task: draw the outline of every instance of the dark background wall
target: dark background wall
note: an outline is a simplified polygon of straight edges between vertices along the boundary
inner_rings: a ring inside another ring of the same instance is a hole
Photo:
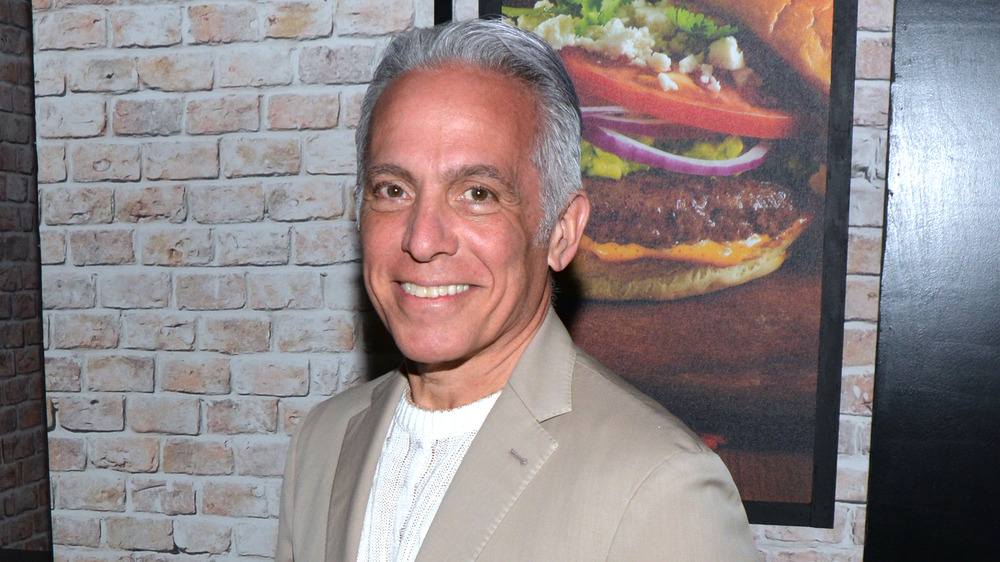
[[[40,265],[37,229],[37,197],[35,179],[34,116],[30,0],[0,0],[0,437],[0,549],[51,550],[42,353],[42,329],[40,295]]]
[[[978,560],[996,557],[1000,479],[1000,264],[1000,134],[1000,62],[997,58],[1000,20],[996,0],[896,0],[894,78],[891,93],[888,193],[878,352],[876,364],[866,553],[866,560]]]

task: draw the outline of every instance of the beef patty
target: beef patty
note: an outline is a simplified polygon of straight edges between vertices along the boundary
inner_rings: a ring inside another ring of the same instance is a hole
[[[719,242],[742,240],[754,234],[777,235],[794,222],[800,214],[787,190],[777,185],[742,177],[711,177],[644,171],[631,174],[620,180],[584,176],[583,181],[591,200],[591,218],[585,232],[598,243],[613,242],[620,244],[636,243],[649,248],[670,248],[677,244],[690,244],[707,239]]]

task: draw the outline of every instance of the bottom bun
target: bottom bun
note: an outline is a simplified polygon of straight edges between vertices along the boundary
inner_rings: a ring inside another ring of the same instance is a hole
[[[570,264],[570,274],[579,285],[579,293],[581,297],[594,300],[648,300],[657,301],[674,300],[713,292],[745,283],[771,273],[778,269],[787,258],[787,249],[797,237],[798,232],[793,236],[781,236],[775,245],[764,249],[753,258],[728,267],[719,267],[698,263],[652,258],[642,258],[626,261],[607,261],[586,250],[581,250]]]

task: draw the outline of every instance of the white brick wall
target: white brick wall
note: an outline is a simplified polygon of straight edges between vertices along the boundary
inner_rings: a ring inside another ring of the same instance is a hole
[[[356,382],[374,352],[359,349],[362,301],[351,196],[354,168],[353,132],[365,83],[390,34],[403,28],[432,24],[431,0],[193,1],[149,0],[140,7],[100,1],[34,0],[35,65],[47,382],[51,430],[49,438],[55,544],[59,561],[124,557],[255,559],[273,554],[281,466],[288,435],[310,406]],[[756,526],[757,543],[768,560],[860,560],[863,537],[885,157],[891,0],[861,0],[845,359],[836,519],[834,530]],[[475,0],[456,0],[456,16],[475,14]]]

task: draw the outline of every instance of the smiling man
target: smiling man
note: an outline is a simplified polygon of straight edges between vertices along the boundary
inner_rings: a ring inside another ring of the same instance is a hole
[[[757,560],[736,488],[721,461],[675,418],[576,348],[551,307],[551,271],[563,270],[573,258],[589,214],[589,202],[580,185],[580,115],[572,85],[556,54],[539,38],[500,22],[471,21],[409,32],[391,42],[363,102],[357,137],[359,158],[357,198],[365,285],[374,307],[406,359],[400,369],[334,397],[311,412],[292,439],[283,487],[277,558],[281,560]]]

